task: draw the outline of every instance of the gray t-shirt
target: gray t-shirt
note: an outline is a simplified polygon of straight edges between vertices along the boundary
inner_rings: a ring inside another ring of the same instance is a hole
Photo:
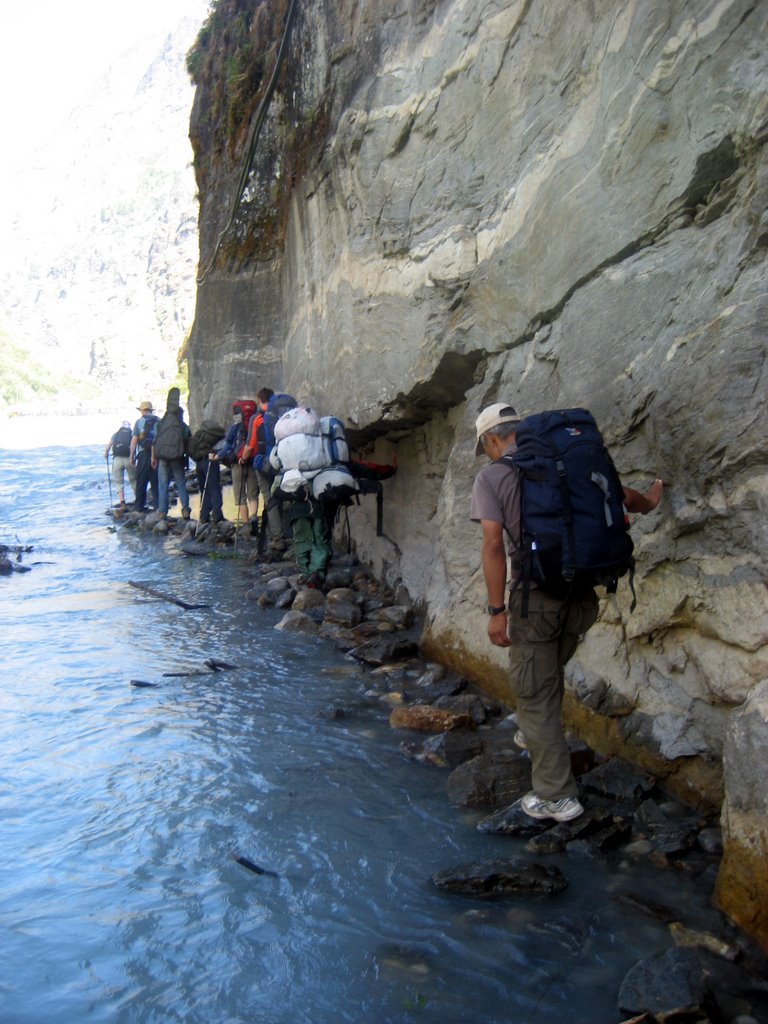
[[[502,462],[493,462],[483,468],[475,478],[471,498],[470,517],[472,521],[488,520],[502,524],[512,554],[518,554],[520,549],[520,483],[518,471]],[[516,445],[512,444],[504,454],[510,454],[516,450]]]

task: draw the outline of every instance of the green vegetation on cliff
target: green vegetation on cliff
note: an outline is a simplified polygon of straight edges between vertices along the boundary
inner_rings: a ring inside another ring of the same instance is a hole
[[[34,359],[19,345],[13,342],[5,332],[0,332],[0,404],[5,408],[48,397],[54,397],[59,390],[60,380],[57,374]]]
[[[214,0],[210,14],[187,55],[186,66],[192,82],[197,86],[204,85],[210,89],[212,101],[209,113],[211,124],[225,126],[225,140],[233,140],[240,126],[248,119],[264,75],[265,61],[273,44],[273,35],[268,31],[268,14],[263,0]],[[271,10],[269,18],[282,20],[283,12]]]
[[[98,389],[93,382],[81,382],[36,358],[24,347],[11,339],[5,332],[0,331],[0,411],[16,410],[67,396],[79,401],[93,398]]]

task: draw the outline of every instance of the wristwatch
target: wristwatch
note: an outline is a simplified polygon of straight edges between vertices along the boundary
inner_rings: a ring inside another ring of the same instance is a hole
[[[489,604],[486,609],[489,616],[494,616],[506,611],[506,605],[502,604],[501,606],[493,606]]]

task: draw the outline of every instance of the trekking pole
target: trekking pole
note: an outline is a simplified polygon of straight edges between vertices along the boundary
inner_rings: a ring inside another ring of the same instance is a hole
[[[237,503],[236,524],[234,547],[235,555],[237,552],[240,519],[240,511],[245,482],[245,467],[241,465],[241,478]]]
[[[110,503],[110,508],[112,508],[113,503],[113,499],[111,482],[111,478],[109,464],[109,457],[108,452],[105,457],[106,461],[106,468],[108,483]]]
[[[202,511],[206,495],[211,467],[211,462],[209,458],[206,472],[203,490],[202,492],[200,506],[197,523],[195,531],[194,538],[196,541],[201,522]]]

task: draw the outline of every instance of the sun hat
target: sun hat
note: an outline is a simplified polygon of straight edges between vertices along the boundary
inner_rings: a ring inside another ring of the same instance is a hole
[[[153,412],[153,405],[151,401],[142,401],[138,407],[138,411],[142,412]]]
[[[511,405],[502,402],[491,405],[482,410],[476,420],[476,440],[475,456],[483,455],[482,435],[491,429],[504,423],[514,423],[519,422],[521,417]]]

